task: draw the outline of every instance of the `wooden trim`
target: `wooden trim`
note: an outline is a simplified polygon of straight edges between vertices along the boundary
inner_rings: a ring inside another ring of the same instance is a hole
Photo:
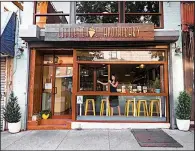
[[[35,15],[37,11],[37,2],[35,0],[33,3],[34,7],[33,14],[33,23],[35,26],[36,22],[36,16]]]
[[[70,16],[70,14],[64,13],[48,13],[42,14],[44,13],[40,14],[35,14],[35,17],[44,16]]]
[[[99,50],[104,51],[167,51],[167,45],[156,45],[154,46],[147,46],[143,47],[145,46],[139,47],[139,46],[135,48],[128,48],[120,47],[118,48],[114,47],[104,48],[106,47],[92,48],[83,48],[85,49],[81,48],[77,48],[77,51],[89,51],[91,50],[96,51],[101,51]],[[162,48],[159,48],[160,47]]]
[[[85,16],[90,15],[88,16],[93,15],[107,16],[115,15],[119,15],[119,11],[118,13],[76,13],[76,16]]]
[[[93,90],[96,91],[97,83],[96,81],[97,77],[96,72],[97,74],[97,70],[96,69],[94,70],[93,81],[94,84],[93,87],[94,85]],[[79,74],[80,76],[80,71]],[[80,86],[79,87],[80,89]]]
[[[166,96],[169,94],[165,93],[125,93],[115,92],[117,93],[106,91],[80,91],[75,94],[77,95],[94,95],[101,96],[99,95],[106,96],[110,95],[113,96]]]
[[[164,29],[164,15],[163,6],[163,2],[160,2],[160,14],[161,12],[160,21],[160,25],[159,29]]]
[[[31,120],[33,113],[33,105],[34,101],[33,103],[34,97],[34,88],[35,72],[35,64],[36,50],[32,49],[30,51],[30,59],[31,57],[30,62],[30,70],[29,68],[30,72],[29,86],[29,90],[28,94],[29,92],[28,99],[28,119]]]
[[[114,61],[75,61],[79,64],[165,64],[165,61],[149,61],[151,62],[147,61],[121,61],[123,62],[119,61],[118,62]]]
[[[19,9],[23,11],[23,6],[20,2],[16,1],[12,1],[12,3],[18,7]]]
[[[160,13],[125,13],[125,15],[141,15],[139,16],[144,15],[163,15]]]
[[[76,111],[77,106],[76,101],[76,93],[78,89],[77,87],[78,85],[77,86],[78,76],[78,71],[77,73],[78,69],[78,64],[76,62],[77,57],[76,55],[76,51],[77,50],[73,49],[73,85],[72,100],[72,120],[75,121],[76,121],[76,114],[77,116]]]
[[[111,75],[111,71],[110,73],[111,69],[110,71],[111,67],[110,69],[110,64],[108,64],[108,80],[109,82]],[[110,83],[108,83],[108,92],[110,92]]]

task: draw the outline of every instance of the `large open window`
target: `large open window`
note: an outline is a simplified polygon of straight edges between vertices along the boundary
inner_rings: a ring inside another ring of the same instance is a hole
[[[101,50],[77,50],[77,63],[79,71],[78,76],[78,83],[76,95],[79,96],[83,96],[83,104],[77,104],[77,120],[116,120],[129,121],[133,120],[138,121],[148,121],[153,122],[157,121],[166,122],[167,120],[168,87],[167,66],[167,49],[154,49],[146,50],[142,49],[126,50]],[[113,73],[116,77],[118,82],[116,92],[111,91],[111,88],[108,82],[112,77]],[[110,104],[112,104],[112,96],[116,97],[120,111],[117,107],[113,107],[113,114],[111,114]],[[105,84],[103,85],[96,81],[100,81]]]

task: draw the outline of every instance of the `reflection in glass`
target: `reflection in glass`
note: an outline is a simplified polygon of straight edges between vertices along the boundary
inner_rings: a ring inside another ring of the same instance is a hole
[[[141,2],[135,1],[126,1],[125,3],[126,11],[124,12],[129,13],[159,13],[160,11],[159,6],[159,2],[157,1],[139,1]]]
[[[49,66],[44,66],[43,69],[43,86],[42,101],[42,110],[50,110],[51,112],[51,101],[52,97],[51,99],[52,95],[52,81],[53,67]]]
[[[71,105],[72,87],[72,67],[58,67],[56,68],[55,85],[55,94],[54,111],[54,115],[60,115],[71,114]]]
[[[156,15],[125,15],[125,23],[154,23],[154,27],[159,27],[160,25],[160,16]]]
[[[77,60],[82,61],[165,61],[165,55],[164,51],[77,51]]]
[[[81,2],[76,2],[76,13],[105,13],[103,12],[108,13],[117,13],[118,11],[118,2],[114,1],[79,1]]]
[[[80,65],[80,91],[93,91],[94,89],[94,83],[93,79],[94,75],[94,68],[92,67],[90,67],[86,65]]]
[[[64,55],[55,55],[54,60],[55,64],[73,64],[73,57],[72,56]]]

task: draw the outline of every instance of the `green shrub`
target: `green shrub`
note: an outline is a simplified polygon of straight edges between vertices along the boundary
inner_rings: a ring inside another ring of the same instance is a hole
[[[178,103],[176,109],[176,118],[179,119],[185,120],[189,120],[191,115],[191,98],[189,94],[187,92],[183,91],[184,92],[180,92],[178,99]]]
[[[5,120],[6,121],[9,123],[16,123],[20,121],[21,117],[20,107],[17,101],[18,100],[17,97],[15,97],[13,92],[11,92],[9,99],[6,105],[3,109],[3,117]]]

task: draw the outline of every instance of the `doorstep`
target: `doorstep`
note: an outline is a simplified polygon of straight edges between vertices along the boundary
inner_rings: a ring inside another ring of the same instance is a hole
[[[45,119],[40,119],[36,121],[28,121],[27,128],[29,130],[55,130],[53,129],[58,130],[63,130],[67,129],[70,130],[71,128],[71,120],[69,119],[51,119],[43,120]]]

